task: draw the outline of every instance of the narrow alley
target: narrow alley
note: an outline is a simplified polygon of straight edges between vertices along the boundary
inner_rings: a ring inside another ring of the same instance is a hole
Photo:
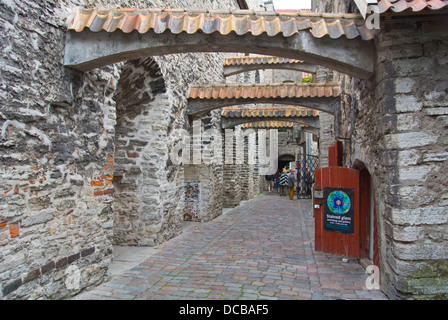
[[[342,257],[314,252],[314,220],[311,210],[311,200],[294,200],[274,194],[265,192],[233,209],[227,209],[223,215],[207,223],[190,223],[180,236],[148,251],[146,260],[126,270],[112,274],[111,280],[96,287],[86,290],[74,298],[78,300],[102,299],[145,300],[210,299],[253,300],[257,299],[284,300],[382,299],[388,299],[380,290],[367,290],[366,283],[368,276],[362,266],[355,260],[342,261]],[[111,266],[111,270],[120,262],[114,261]]]

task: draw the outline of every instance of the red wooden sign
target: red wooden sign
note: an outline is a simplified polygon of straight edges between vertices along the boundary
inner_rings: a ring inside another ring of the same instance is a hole
[[[358,170],[337,166],[329,166],[315,171],[315,198],[314,202],[315,208],[315,250],[319,251],[348,257],[359,258],[360,254],[360,232],[359,228],[360,224],[359,172]],[[324,197],[324,190],[327,188],[332,191],[340,189],[339,194],[345,194],[342,198],[335,198],[330,196]],[[354,190],[350,201],[346,198],[346,189]],[[344,218],[348,212],[348,205],[352,210],[351,215]],[[332,204],[341,205],[336,209]],[[339,223],[338,216],[342,217]]]

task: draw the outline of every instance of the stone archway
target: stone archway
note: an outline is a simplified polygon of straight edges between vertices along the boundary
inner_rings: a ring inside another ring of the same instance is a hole
[[[256,53],[302,60],[311,63],[326,66],[343,73],[362,78],[368,78],[374,73],[373,34],[366,26],[361,16],[357,14],[323,15],[300,13],[286,15],[261,12],[207,12],[190,10],[132,9],[96,10],[82,8],[74,11],[69,24],[65,50],[64,65],[82,71],[125,60],[176,53],[195,52],[233,52]]]
[[[120,245],[151,246],[162,242],[178,234],[181,226],[180,217],[165,208],[163,202],[165,184],[169,181],[168,145],[162,142],[167,136],[170,124],[170,104],[166,89],[165,82],[157,62],[152,58],[133,60],[125,63],[117,86],[116,97],[116,108],[117,120],[115,133],[114,190],[114,243]]]
[[[188,101],[188,109],[187,111],[189,115],[198,115],[219,108],[240,105],[263,104],[289,106],[299,106],[334,114],[340,103],[341,91],[340,86],[335,83],[285,83],[281,84],[255,84],[245,85],[235,84],[191,85]]]
[[[283,58],[279,57],[253,55],[251,56],[246,56],[226,57],[224,64],[224,76],[228,77],[236,74],[251,71],[270,69],[276,69],[310,73],[316,73],[317,69],[317,65],[310,64],[299,60]]]
[[[280,173],[282,169],[286,167],[289,168],[289,163],[291,162],[295,162],[295,155],[293,154],[279,154],[278,161],[278,168],[280,171]]]
[[[230,119],[222,118],[222,128],[225,129],[232,128],[239,125],[256,122],[265,121],[290,121],[302,126],[306,132],[309,132],[318,135],[319,131],[319,121],[318,117],[281,117],[277,118],[273,117],[259,117],[255,118],[244,118]]]

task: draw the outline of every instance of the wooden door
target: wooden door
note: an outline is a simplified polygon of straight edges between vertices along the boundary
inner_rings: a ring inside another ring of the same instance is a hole
[[[315,249],[322,252],[354,258],[360,258],[360,213],[359,171],[357,170],[338,166],[331,166],[316,171],[315,176],[315,198],[314,202],[315,208]],[[342,201],[343,206],[339,207],[334,206],[334,202],[340,204]]]
[[[373,190],[371,190],[371,177],[366,167],[363,165],[358,167],[360,178],[360,258],[366,258],[372,261],[374,265],[379,266],[379,257],[378,242],[377,223],[375,197]],[[371,252],[371,246],[373,250],[373,255]]]
[[[370,244],[371,239],[370,238],[370,228],[372,227],[370,221],[370,213],[371,209],[370,196],[370,175],[364,166],[359,172],[360,174],[360,258],[369,258]]]

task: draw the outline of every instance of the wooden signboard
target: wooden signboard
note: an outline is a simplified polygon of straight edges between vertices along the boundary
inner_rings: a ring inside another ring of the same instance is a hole
[[[347,234],[354,234],[354,189],[338,188],[332,188],[326,187],[323,192],[325,201],[324,202],[324,231],[337,232]]]
[[[358,258],[360,254],[360,233],[359,229],[360,223],[359,212],[360,214],[359,187],[359,171],[353,169],[337,166],[326,167],[315,171],[315,189],[317,193],[323,191],[323,198],[314,198],[315,222],[315,250],[319,251],[349,257]]]

